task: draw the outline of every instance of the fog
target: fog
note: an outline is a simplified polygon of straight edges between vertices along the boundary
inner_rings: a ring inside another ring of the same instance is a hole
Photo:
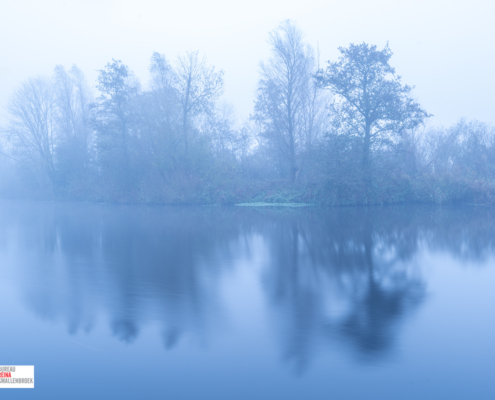
[[[148,79],[149,59],[153,51],[165,54],[170,60],[187,51],[198,50],[206,55],[211,64],[225,71],[225,93],[222,99],[233,104],[239,119],[246,118],[252,111],[260,61],[269,57],[268,33],[286,19],[295,20],[305,34],[306,41],[315,48],[319,44],[321,64],[338,56],[337,47],[365,41],[381,48],[388,41],[394,53],[393,64],[405,82],[415,85],[414,95],[427,111],[434,115],[430,123],[437,125],[451,125],[462,117],[494,123],[492,94],[495,90],[495,81],[492,77],[492,67],[495,61],[492,40],[495,35],[495,27],[491,20],[495,10],[493,2],[479,0],[469,1],[424,0],[401,2],[377,0],[371,2],[364,0],[338,1],[267,1],[255,0],[248,2],[210,1],[163,2],[150,0],[132,1],[81,0],[69,1],[18,1],[3,1],[0,16],[0,34],[3,39],[0,57],[0,115],[5,118],[4,107],[15,88],[28,77],[51,73],[56,65],[70,66],[75,63],[86,75],[90,84],[94,87],[98,72],[113,58],[123,60],[143,83]]]
[[[9,38],[2,55],[1,95],[0,192],[1,197],[80,201],[183,204],[296,203],[336,205],[379,204],[409,202],[452,202],[493,203],[495,199],[495,132],[491,98],[495,83],[490,74],[494,56],[488,51],[494,28],[489,19],[493,6],[480,2],[418,2],[398,5],[393,2],[274,3],[261,1],[236,5],[228,2],[184,3],[173,6],[153,1],[77,2],[53,2],[20,2],[7,5],[0,21],[3,36]]]

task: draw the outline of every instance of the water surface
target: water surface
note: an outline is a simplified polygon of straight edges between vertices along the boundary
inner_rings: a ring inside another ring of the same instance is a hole
[[[468,206],[395,206],[364,208],[325,208],[163,207],[49,203],[0,202],[0,289],[2,338],[0,365],[35,365],[36,389],[1,391],[11,399],[419,399],[494,399],[495,327],[495,208]]]

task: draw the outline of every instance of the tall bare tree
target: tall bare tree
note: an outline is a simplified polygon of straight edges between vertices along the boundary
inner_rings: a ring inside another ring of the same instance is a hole
[[[71,137],[79,137],[84,140],[87,140],[90,133],[89,124],[89,110],[88,106],[91,100],[91,94],[83,73],[77,66],[73,65],[68,72],[64,67],[59,65],[55,68],[54,85],[59,127],[62,134]]]
[[[54,96],[52,81],[47,77],[36,77],[24,82],[11,98],[8,104],[9,123],[6,131],[12,147],[13,156],[19,161],[21,165],[30,168],[37,174],[42,186],[48,183],[52,191],[56,184],[54,155],[57,141]]]
[[[74,64],[68,72],[61,66],[55,67],[54,86],[58,140],[56,155],[57,168],[59,172],[60,183],[63,184],[75,179],[81,179],[85,169],[89,163],[89,151],[91,131],[89,124],[89,106],[91,99],[91,93],[83,74]]]
[[[198,50],[194,52],[189,52],[184,56],[179,56],[177,63],[176,74],[176,88],[180,105],[182,110],[182,134],[186,153],[188,152],[190,137],[189,138],[191,120],[200,113],[211,111],[214,104],[223,91],[223,71],[215,71],[214,67],[208,65],[205,57],[200,58]]]
[[[312,49],[303,42],[303,35],[300,29],[291,21],[287,20],[270,33],[269,42],[272,49],[272,56],[267,63],[261,63],[261,77],[258,87],[254,114],[252,118],[259,124],[261,136],[269,142],[284,161],[288,164],[290,181],[294,182],[300,167],[300,157],[301,153],[307,145],[313,143],[317,131],[315,123],[319,105],[317,92],[312,78],[316,68]]]

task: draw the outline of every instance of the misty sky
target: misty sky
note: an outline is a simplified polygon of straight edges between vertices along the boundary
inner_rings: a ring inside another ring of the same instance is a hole
[[[121,60],[131,68],[144,85],[147,81],[149,60],[153,51],[164,53],[170,61],[187,50],[199,50],[205,53],[210,63],[225,71],[225,101],[232,103],[240,119],[247,117],[251,111],[259,69],[259,61],[269,57],[268,32],[288,17],[296,21],[313,47],[319,42],[321,66],[329,59],[334,60],[338,57],[337,47],[365,41],[383,47],[388,40],[394,55],[391,62],[406,83],[417,86],[413,94],[426,110],[434,115],[433,124],[451,124],[463,117],[495,123],[495,78],[493,73],[495,60],[495,25],[494,21],[495,2],[478,0],[465,1],[427,0],[403,1],[377,0],[289,1],[253,0],[240,2],[230,1],[86,0],[1,0],[0,17],[0,115],[5,115],[4,106],[15,88],[28,77],[51,73],[57,63],[69,67],[74,63],[84,71],[91,85],[95,86],[97,71],[113,58]]]

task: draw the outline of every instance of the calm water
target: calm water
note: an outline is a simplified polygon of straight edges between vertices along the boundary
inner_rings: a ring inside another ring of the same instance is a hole
[[[0,202],[0,261],[1,341],[0,364],[35,365],[36,389],[0,390],[0,397],[16,399],[467,399],[495,399],[495,208],[470,206],[456,207],[411,206],[328,209],[249,209],[238,207],[160,207]]]

